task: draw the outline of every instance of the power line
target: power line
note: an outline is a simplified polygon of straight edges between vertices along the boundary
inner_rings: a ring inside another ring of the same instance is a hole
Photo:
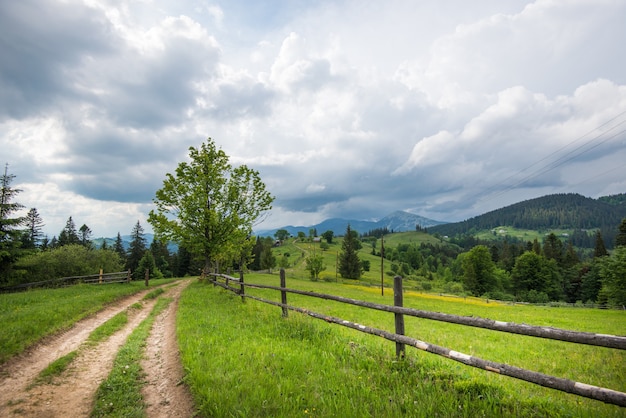
[[[600,141],[587,149],[583,149],[594,141],[598,140],[600,137],[626,123],[625,119],[599,134],[553,161],[534,171],[525,177],[513,184],[506,187],[495,194],[483,199],[478,199],[478,202],[485,202],[495,198],[516,188],[534,178],[544,174],[596,148],[611,139],[623,134],[626,130],[621,131]],[[503,180],[485,190],[480,194],[484,196],[488,195],[492,191],[498,189],[498,187],[505,184],[510,180],[554,156],[564,150],[596,131],[610,124],[620,117],[626,114],[625,110],[607,121],[551,153],[545,157],[509,176]],[[577,153],[581,148],[583,150]]]

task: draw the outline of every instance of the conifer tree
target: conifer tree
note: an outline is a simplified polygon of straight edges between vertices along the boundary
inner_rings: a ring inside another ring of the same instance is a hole
[[[117,235],[113,248],[114,251],[120,256],[120,260],[121,260],[123,264],[126,264],[127,254],[126,255],[126,250],[124,248],[123,241],[119,232],[118,231]]]
[[[20,232],[18,229],[24,222],[24,217],[10,217],[13,213],[23,208],[22,204],[12,202],[12,199],[22,190],[13,188],[12,189],[11,184],[16,175],[8,174],[8,164],[6,164],[4,173],[0,178],[0,282],[8,272],[12,264],[15,260],[19,251],[20,241]]]
[[[594,258],[605,257],[603,256],[608,256],[608,251],[607,251],[600,231],[597,231],[596,236],[594,255]]]
[[[626,246],[626,218],[624,218],[621,222],[619,227],[619,231],[615,239],[615,247]]]
[[[138,266],[146,251],[146,241],[144,235],[143,228],[138,220],[131,233],[131,237],[126,264],[126,268],[130,269],[134,280],[140,280],[144,277],[140,277],[137,271]]]
[[[25,219],[25,223],[26,229],[25,229],[22,241],[22,247],[28,249],[33,249],[37,247],[42,239],[42,228],[44,225],[43,221],[36,208],[31,208],[27,214]]]
[[[357,239],[353,233],[349,225],[348,225],[342,244],[342,251],[339,257],[339,274],[344,278],[353,279],[357,280],[361,278],[361,263],[357,253],[358,246]]]
[[[71,216],[70,216],[66,222],[66,225],[60,233],[58,239],[58,246],[61,246],[73,244],[80,244],[80,239],[77,232],[75,224]]]
[[[85,224],[84,224],[80,227],[79,232],[79,236],[80,244],[87,248],[91,248],[92,243],[90,238],[92,233],[91,229]]]

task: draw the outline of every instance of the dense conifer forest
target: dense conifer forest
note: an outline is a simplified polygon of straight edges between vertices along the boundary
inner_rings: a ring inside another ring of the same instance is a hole
[[[584,247],[593,247],[595,241],[592,235],[581,231],[600,230],[608,247],[612,248],[616,233],[616,227],[626,215],[626,194],[618,194],[594,199],[571,193],[572,194],[555,194],[524,201],[471,218],[461,222],[439,225],[429,228],[429,232],[450,236],[473,234],[479,231],[504,226],[531,230],[572,229],[578,240],[575,244]]]

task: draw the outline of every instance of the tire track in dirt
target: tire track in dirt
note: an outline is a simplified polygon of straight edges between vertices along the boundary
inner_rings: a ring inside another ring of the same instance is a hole
[[[7,362],[0,370],[0,417],[74,417],[89,416],[92,410],[94,394],[101,382],[108,376],[120,347],[124,344],[130,334],[149,314],[157,300],[141,301],[147,291],[125,299],[76,324],[68,331],[46,340],[26,353]],[[79,354],[65,372],[56,378],[52,384],[41,384],[29,388],[41,371],[51,362],[66,354],[79,348],[93,330],[121,311],[140,301],[144,307],[140,310],[134,309],[129,310],[129,321],[124,328],[94,347],[82,347]],[[166,292],[164,296],[174,295],[177,301],[183,286],[179,286]],[[175,309],[170,316],[175,318]],[[178,360],[177,349],[174,354]]]
[[[155,321],[146,345],[145,357],[142,363],[142,368],[145,372],[147,382],[142,391],[147,406],[146,411],[147,416],[157,418],[182,417],[186,418],[194,416],[195,408],[191,394],[186,384],[182,383],[184,373],[179,356],[179,349],[176,337],[176,315],[180,295],[183,289],[189,284],[188,280],[176,287],[170,296],[174,299],[167,309],[160,314]]]
[[[26,388],[48,364],[65,355],[77,349],[87,338],[91,332],[99,326],[131,305],[140,301],[147,291],[145,291],[120,300],[106,307],[97,313],[75,323],[69,330],[47,338],[28,349],[24,353],[13,358],[0,367],[0,416],[5,416],[4,410],[7,404],[19,398]]]

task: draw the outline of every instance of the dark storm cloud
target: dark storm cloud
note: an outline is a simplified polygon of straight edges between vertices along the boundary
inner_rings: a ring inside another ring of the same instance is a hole
[[[118,41],[111,31],[108,22],[92,9],[83,5],[29,0],[0,2],[0,91],[0,119],[28,117],[41,111],[58,108],[60,98],[80,95],[75,86],[75,72],[85,55],[110,53]]]

